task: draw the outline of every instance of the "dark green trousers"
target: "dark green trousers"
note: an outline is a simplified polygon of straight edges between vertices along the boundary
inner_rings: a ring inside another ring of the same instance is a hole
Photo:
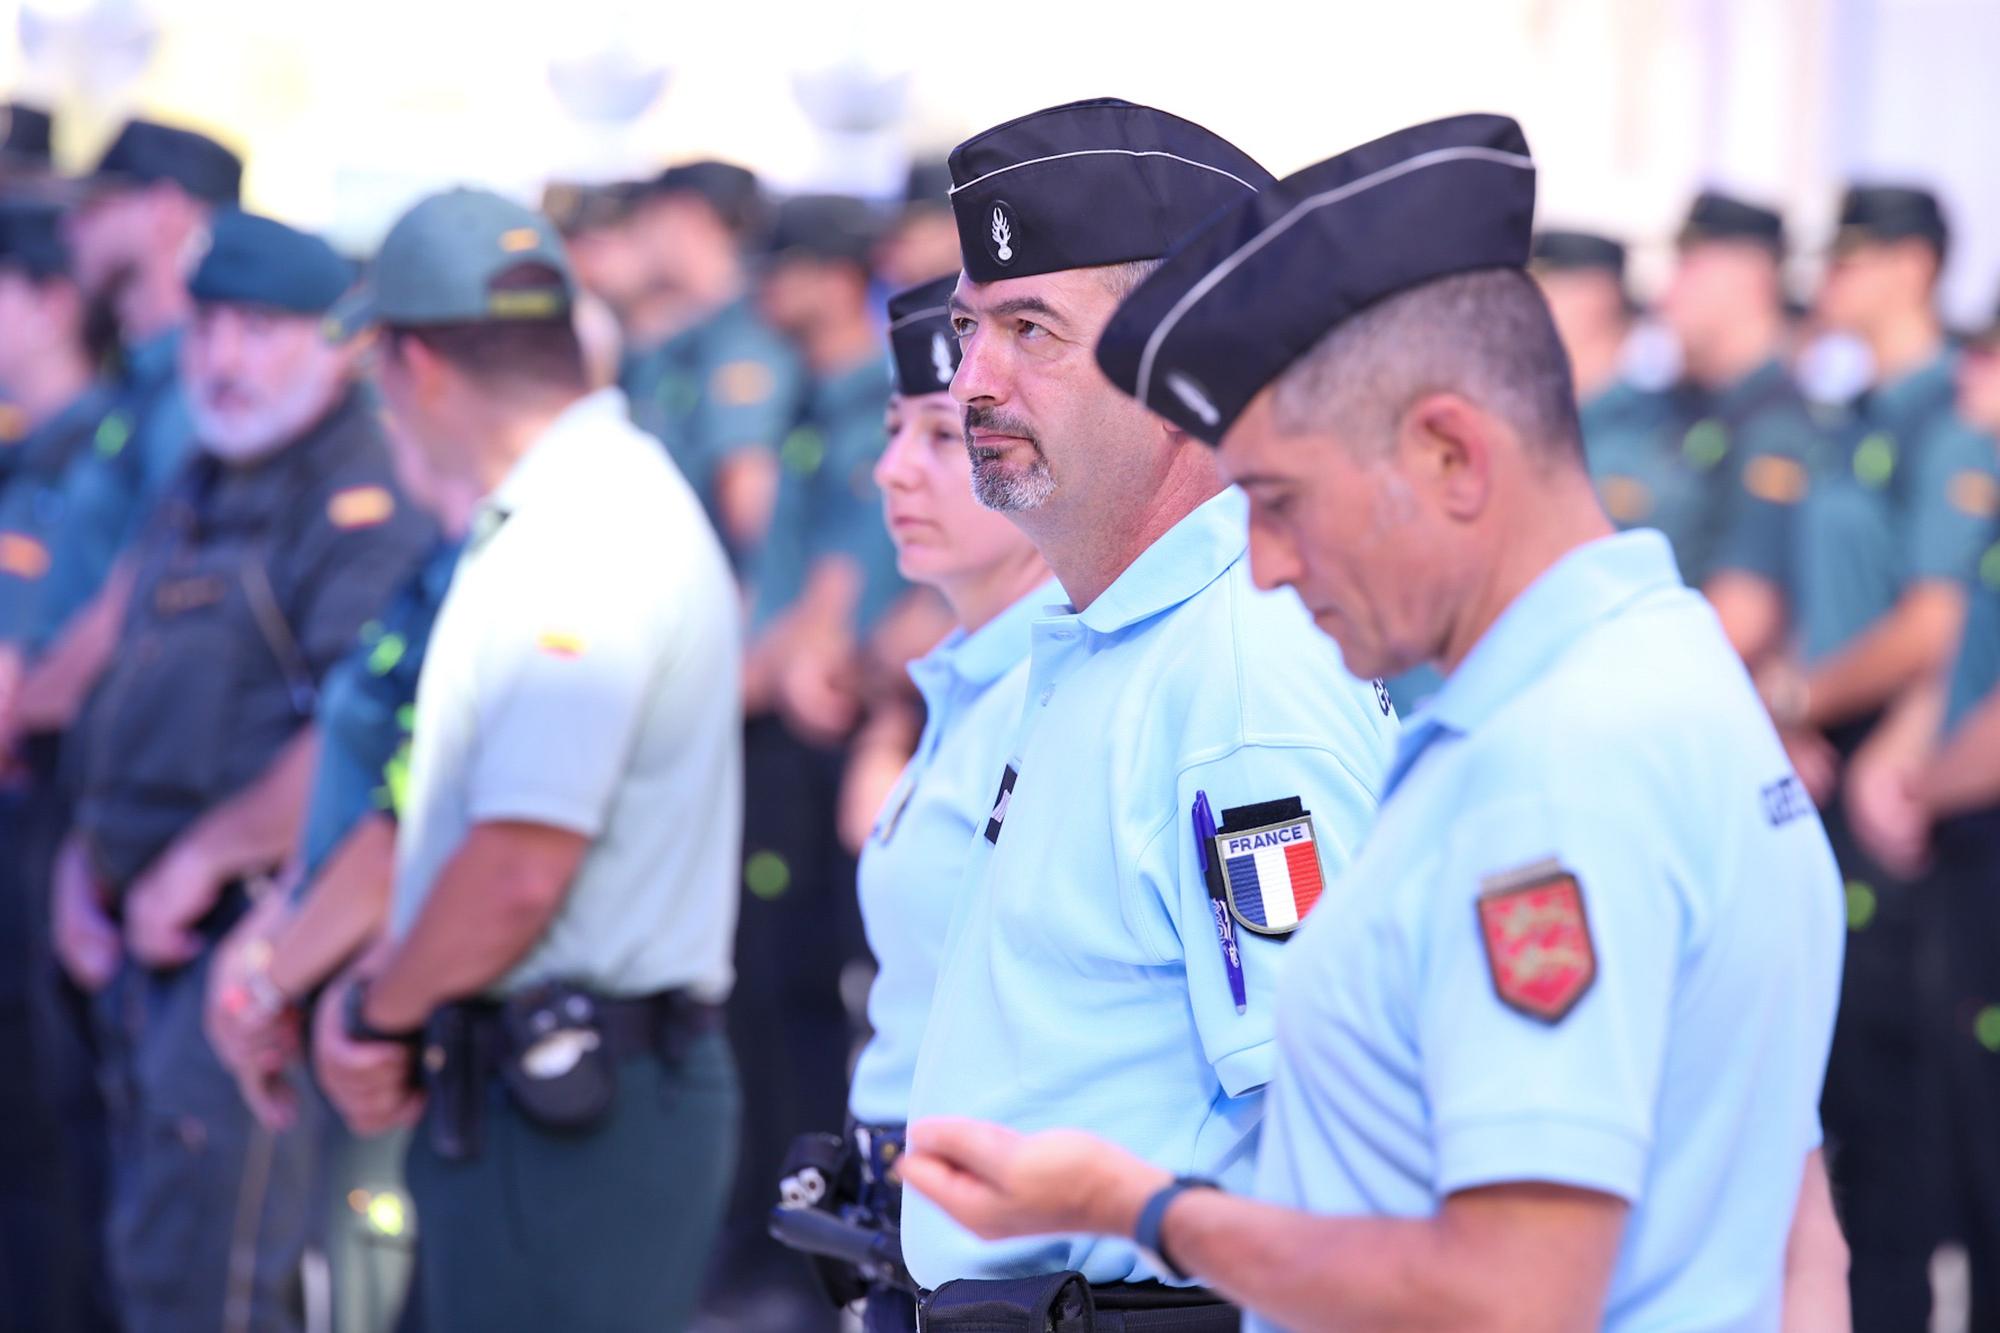
[[[483,1152],[471,1160],[450,1163],[431,1150],[426,1125],[419,1125],[408,1156],[407,1184],[421,1227],[416,1285],[426,1330],[539,1333],[560,1328],[603,1333],[673,1333],[689,1325],[701,1287],[735,1163],[741,1097],[726,1040],[718,1032],[699,1039],[676,1069],[646,1055],[620,1066],[617,1099],[603,1124],[584,1135],[550,1132],[523,1119],[497,1081],[488,1088]]]

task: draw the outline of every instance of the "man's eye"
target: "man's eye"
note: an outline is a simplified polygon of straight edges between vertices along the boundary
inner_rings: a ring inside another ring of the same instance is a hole
[[[1048,330],[1042,326],[1031,321],[1023,320],[1018,322],[1019,335],[1024,339],[1031,340],[1048,336]]]
[[[974,328],[974,322],[970,317],[955,316],[950,319],[950,326],[955,337],[962,339],[969,337],[972,333]]]

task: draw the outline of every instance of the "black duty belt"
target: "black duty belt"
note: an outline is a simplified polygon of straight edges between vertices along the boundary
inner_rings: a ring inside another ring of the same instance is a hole
[[[919,1325],[923,1333],[1239,1333],[1241,1311],[1204,1289],[1170,1287],[1156,1283],[1090,1285],[1075,1271],[1020,1279],[954,1281],[922,1296]]]
[[[546,983],[497,1001],[465,1001],[441,1007],[427,1025],[421,1066],[430,1098],[427,1120],[432,1148],[447,1160],[464,1160],[481,1152],[488,1083],[500,1080],[521,1115],[544,1130],[578,1134],[591,1133],[612,1107],[620,1065],[642,1055],[654,1056],[670,1069],[679,1065],[697,1039],[722,1028],[722,1009],[678,989],[640,997],[606,998],[567,984]]]

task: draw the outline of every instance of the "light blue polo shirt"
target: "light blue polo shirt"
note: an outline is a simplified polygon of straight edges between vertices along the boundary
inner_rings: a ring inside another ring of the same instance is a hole
[[[1569,554],[1518,597],[1405,731],[1375,831],[1293,945],[1279,999],[1280,1064],[1256,1176],[1262,1198],[1321,1214],[1426,1217],[1454,1192],[1504,1182],[1552,1182],[1612,1194],[1632,1204],[1607,1299],[1605,1329],[1777,1330],[1785,1246],[1806,1156],[1820,1141],[1817,1107],[1835,1014],[1844,939],[1841,883],[1825,837],[1744,672],[1704,601],[1681,583],[1665,539],[1644,530],[1594,541]],[[1548,1022],[1502,1002],[1503,981],[1531,1000],[1559,1000],[1587,951],[1525,916],[1488,917],[1524,905],[1520,888],[1566,875],[1579,887],[1595,976],[1566,1014]]]
[[[910,1116],[969,1115],[1031,1131],[1062,1126],[1090,1129],[1167,1168],[1248,1186],[1273,1054],[1275,972],[1288,944],[1239,930],[1249,1009],[1235,1011],[1190,823],[1195,792],[1205,791],[1216,811],[1297,797],[1312,817],[1325,873],[1342,868],[1371,822],[1398,724],[1374,683],[1354,679],[1293,594],[1255,591],[1246,552],[1247,502],[1234,489],[1209,500],[1160,538],[1083,612],[1048,615],[1034,624],[1027,694],[1010,766],[1019,775],[1003,801],[1001,771],[988,777],[997,841],[975,833],[967,881],[945,950],[911,1096]],[[1128,1241],[1094,1236],[982,1243],[916,1194],[906,1195],[902,1237],[911,1272],[924,1284],[1078,1269],[1096,1283],[1162,1276]]]
[[[984,827],[993,802],[993,781],[1010,754],[1026,689],[1031,625],[1064,597],[1060,585],[1051,580],[974,632],[956,631],[908,668],[928,713],[915,752],[889,797],[859,860],[858,888],[864,928],[879,970],[869,993],[868,1018],[873,1033],[857,1061],[848,1109],[864,1125],[903,1124],[919,1050],[950,922],[975,832]]]

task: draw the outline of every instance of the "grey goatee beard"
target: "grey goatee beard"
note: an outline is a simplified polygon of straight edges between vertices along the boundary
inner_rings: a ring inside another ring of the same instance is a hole
[[[1056,482],[1034,434],[1027,423],[987,408],[968,408],[966,414],[966,436],[973,497],[984,507],[997,512],[1019,512],[1037,509],[1046,504],[1055,492]],[[1035,454],[1025,470],[1011,469],[1004,463],[1001,451],[981,446],[974,441],[972,431],[977,428],[1017,436],[1027,441]]]

